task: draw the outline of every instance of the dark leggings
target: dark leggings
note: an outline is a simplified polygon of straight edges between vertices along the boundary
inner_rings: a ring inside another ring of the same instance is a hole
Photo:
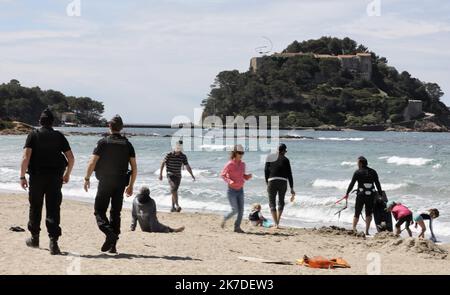
[[[283,211],[285,204],[285,196],[287,189],[287,181],[279,179],[275,179],[271,181],[269,181],[267,191],[268,191],[269,199],[269,203],[270,209],[272,212],[276,211],[276,198],[278,194],[278,209],[279,211]]]

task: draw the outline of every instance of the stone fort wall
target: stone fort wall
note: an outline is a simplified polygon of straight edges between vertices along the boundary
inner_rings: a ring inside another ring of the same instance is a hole
[[[291,58],[293,57],[309,55],[319,59],[331,58],[339,60],[343,68],[348,70],[354,73],[359,74],[365,79],[370,80],[372,76],[372,59],[370,53],[359,53],[355,55],[330,55],[322,54],[300,53],[276,53],[271,56],[278,57]],[[250,67],[251,71],[256,72],[260,66],[263,60],[263,57],[253,57],[250,62]]]

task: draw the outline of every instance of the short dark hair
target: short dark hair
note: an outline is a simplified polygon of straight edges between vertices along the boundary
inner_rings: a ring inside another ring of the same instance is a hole
[[[109,125],[112,131],[117,131],[117,132],[122,130],[123,128],[123,121],[120,115],[116,115],[109,121]]]
[[[361,156],[358,158],[359,164],[360,162],[363,167],[367,167],[368,166],[368,162],[366,158],[362,156]]]
[[[283,143],[279,145],[278,149],[279,153],[286,153],[287,151],[287,146]]]
[[[143,186],[142,188],[141,186],[139,193],[145,195],[150,195],[150,190],[147,186]]]
[[[39,121],[39,123],[41,126],[48,127],[52,126],[54,122],[54,118],[55,119],[53,114],[49,108],[46,108],[42,113],[40,116]]]
[[[435,208],[429,210],[430,214],[433,218],[438,218],[440,214],[439,210]]]

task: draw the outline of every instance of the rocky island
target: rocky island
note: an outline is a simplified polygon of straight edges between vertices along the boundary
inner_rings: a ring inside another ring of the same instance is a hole
[[[301,42],[295,41],[280,53],[251,58],[249,71],[243,72],[233,70],[220,72],[215,79],[208,97],[202,103],[204,110],[204,116],[213,115],[219,116],[223,120],[229,115],[279,116],[281,128],[311,128],[321,130],[335,130],[350,129],[370,131],[396,130],[401,131],[447,131],[450,124],[450,110],[440,99],[444,94],[438,84],[421,81],[406,71],[399,72],[396,68],[389,65],[387,58],[379,56],[364,46],[349,38],[340,39],[331,37],[323,37],[316,40],[310,40]]]

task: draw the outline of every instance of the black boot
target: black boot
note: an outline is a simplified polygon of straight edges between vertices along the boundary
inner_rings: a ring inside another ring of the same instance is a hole
[[[58,245],[58,240],[56,239],[50,239],[49,250],[51,255],[61,255],[61,251]]]
[[[108,235],[107,235],[104,243],[101,248],[102,253],[103,252],[107,252],[111,250],[116,243],[117,239],[118,241],[118,236],[115,234],[110,234]]]
[[[32,235],[31,237],[26,240],[26,244],[28,247],[35,248],[39,248],[39,235]]]
[[[109,253],[113,254],[117,254],[118,253],[117,251],[116,244],[117,246],[117,241],[115,241],[112,246],[110,250],[109,249]]]
[[[236,227],[234,230],[235,233],[242,233],[240,234],[245,233],[240,227]]]

